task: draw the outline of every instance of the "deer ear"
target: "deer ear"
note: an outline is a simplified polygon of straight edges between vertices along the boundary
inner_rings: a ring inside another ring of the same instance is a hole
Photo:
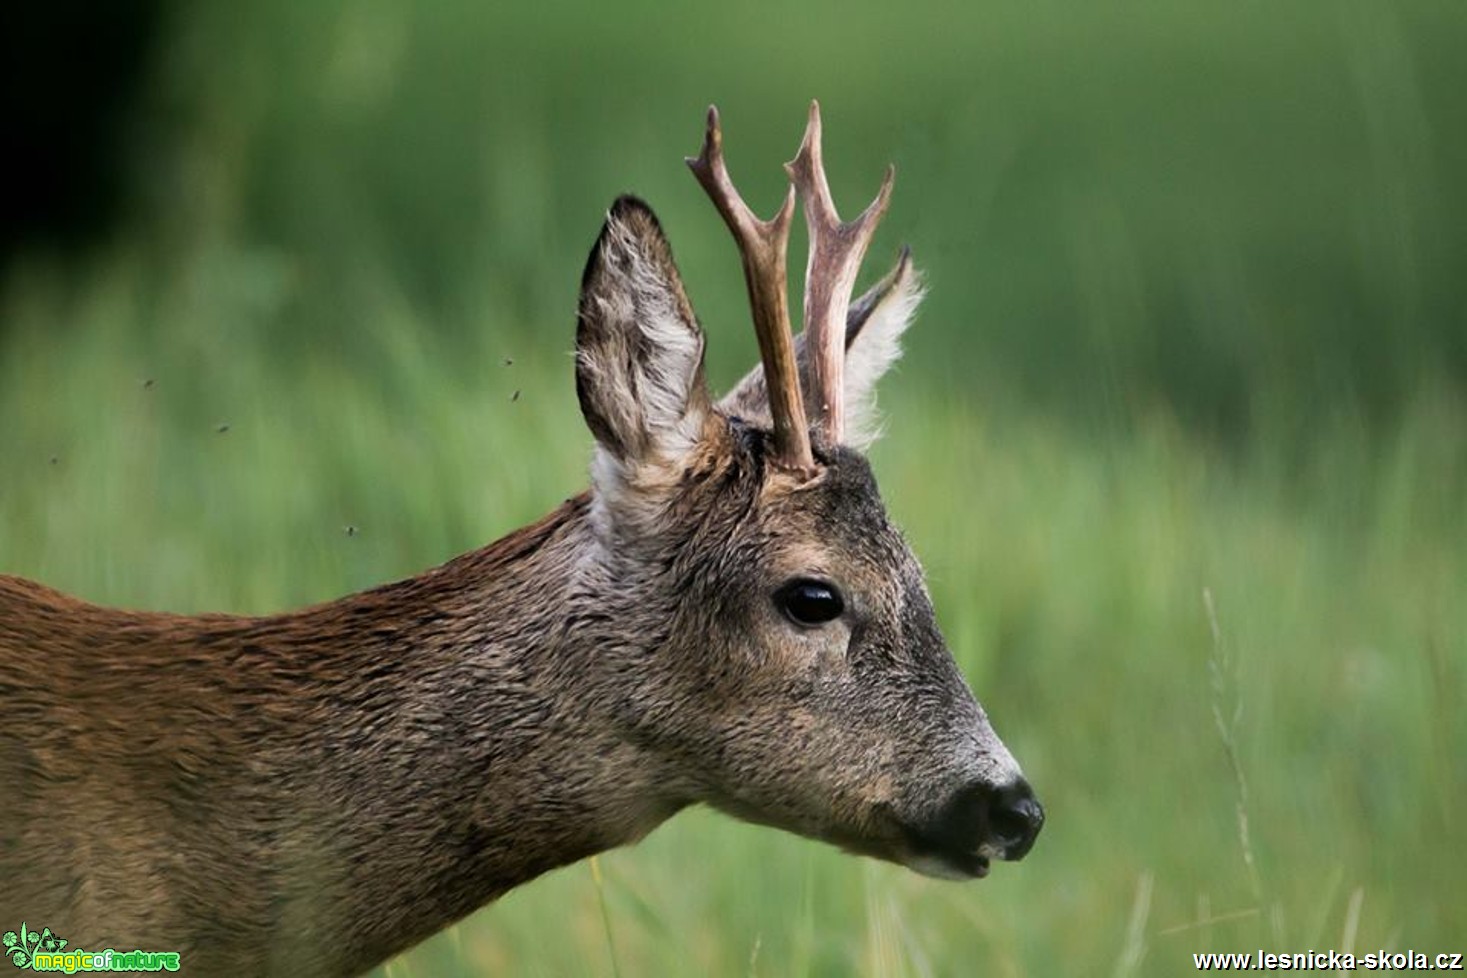
[[[880,419],[876,406],[876,384],[901,356],[900,339],[913,320],[924,293],[920,276],[912,265],[909,248],[903,247],[896,265],[887,275],[852,304],[847,317],[846,356],[844,371],[845,441],[863,452],[880,436]]]
[[[613,204],[583,275],[578,317],[576,365],[577,391],[584,419],[604,452],[618,467],[676,466],[696,445],[711,407],[702,371],[704,339],[685,293],[667,241],[653,212],[641,200],[625,195]]]
[[[912,264],[909,249],[903,248],[894,269],[850,305],[846,322],[844,371],[845,441],[853,447],[864,451],[879,435],[875,385],[900,356],[900,338],[911,323],[923,295],[922,281]],[[756,366],[720,401],[721,410],[761,425],[771,424],[762,366]],[[803,389],[810,390],[808,355],[803,331],[796,339],[796,353]]]

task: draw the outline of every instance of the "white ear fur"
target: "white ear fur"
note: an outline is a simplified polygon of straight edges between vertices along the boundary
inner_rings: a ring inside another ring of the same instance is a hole
[[[913,321],[924,292],[920,278],[905,253],[888,288],[874,297],[874,303],[858,332],[848,339],[843,377],[845,412],[845,441],[852,447],[864,452],[880,436],[881,429],[876,400],[876,384],[901,356],[901,337]],[[872,293],[868,292],[853,308],[858,311]]]

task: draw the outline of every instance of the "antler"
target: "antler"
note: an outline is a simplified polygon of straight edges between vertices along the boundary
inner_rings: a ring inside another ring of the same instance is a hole
[[[803,322],[810,362],[815,415],[830,445],[841,442],[844,416],[843,393],[844,338],[850,297],[862,258],[887,207],[894,179],[894,168],[889,165],[876,199],[854,221],[842,223],[832,201],[822,159],[819,101],[812,101],[805,135],[796,158],[785,167],[802,197],[810,241],[806,274]]]
[[[685,160],[717,208],[738,244],[762,359],[775,438],[776,460],[789,468],[806,471],[815,468],[806,415],[802,401],[786,295],[786,255],[796,190],[791,186],[778,212],[770,221],[759,220],[741,198],[729,177],[722,153],[722,137],[717,108],[710,105],[701,155]]]

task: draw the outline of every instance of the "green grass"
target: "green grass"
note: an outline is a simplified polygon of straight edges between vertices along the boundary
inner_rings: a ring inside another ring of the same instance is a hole
[[[937,882],[702,811],[683,813],[639,846],[568,868],[528,885],[387,967],[387,974],[613,975],[643,975],[1187,974],[1197,950],[1460,949],[1467,930],[1467,329],[1463,325],[1464,131],[1455,118],[1465,18],[1453,4],[1232,5],[1214,12],[1150,2],[1111,12],[1068,6],[793,11],[782,21],[637,4],[591,13],[555,3],[495,14],[473,5],[275,4],[178,12],[160,60],[131,221],[93,255],[68,263],[32,255],[8,271],[0,303],[0,567],[108,604],[192,610],[282,610],[415,572],[535,518],[584,486],[590,440],[577,415],[568,354],[578,267],[613,194],[636,188],[662,213],[710,335],[710,372],[725,385],[753,358],[735,257],[679,158],[696,150],[703,104],[723,104],[733,172],[757,201],[773,202],[810,94],[822,96],[837,199],[852,211],[893,156],[901,172],[881,252],[910,240],[933,288],[906,363],[882,388],[891,433],[872,455],[889,507],[926,565],[941,622],[965,673],[1045,800],[1051,819],[1032,857],[974,886]],[[1256,879],[1245,865],[1230,749],[1245,782]]]

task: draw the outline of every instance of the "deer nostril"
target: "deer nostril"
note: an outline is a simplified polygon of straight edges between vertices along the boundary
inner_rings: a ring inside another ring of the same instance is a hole
[[[1021,778],[992,794],[987,815],[990,841],[1003,852],[1003,858],[1007,860],[1021,860],[1032,847],[1044,822],[1044,812],[1027,781]]]

